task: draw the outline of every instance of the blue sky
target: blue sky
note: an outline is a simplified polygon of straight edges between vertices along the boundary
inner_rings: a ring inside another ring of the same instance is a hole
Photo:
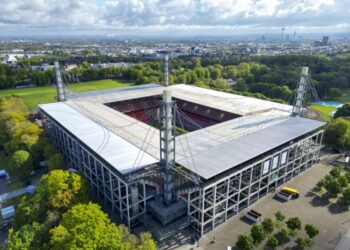
[[[350,32],[350,0],[0,0],[0,35],[21,35],[19,34],[32,35],[77,35],[81,34],[98,35],[140,35],[175,34],[216,35],[280,33],[282,27],[286,27],[286,31],[290,33],[319,33]]]

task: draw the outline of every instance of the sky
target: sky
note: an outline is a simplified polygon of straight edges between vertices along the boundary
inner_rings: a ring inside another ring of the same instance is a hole
[[[0,0],[0,36],[10,36],[33,35],[43,36],[48,35],[105,35],[109,36],[138,35],[150,36],[154,35],[175,36],[190,35],[199,36],[226,36],[248,34],[259,34],[280,33],[283,26],[286,33],[325,33],[350,32],[350,0]]]

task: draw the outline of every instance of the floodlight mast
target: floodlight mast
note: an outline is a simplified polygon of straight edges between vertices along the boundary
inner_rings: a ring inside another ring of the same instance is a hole
[[[57,101],[60,102],[64,101],[66,100],[64,90],[62,78],[61,72],[59,64],[60,63],[56,61],[54,64],[55,68],[56,78],[56,83]]]
[[[293,116],[301,116],[302,114],[305,96],[307,89],[308,81],[309,77],[308,72],[309,68],[307,67],[303,67],[302,70],[299,83],[298,86],[295,102],[293,108],[293,113],[292,111]]]
[[[167,88],[168,84],[168,56],[166,55],[164,59],[164,83],[165,89],[163,92],[163,99],[160,105],[160,116],[161,120],[160,137],[160,160],[161,168],[163,172],[163,201],[165,205],[171,205],[175,199],[175,192],[173,178],[171,172],[175,165],[175,114],[174,110],[175,106],[174,102],[172,100],[172,95],[171,90]]]

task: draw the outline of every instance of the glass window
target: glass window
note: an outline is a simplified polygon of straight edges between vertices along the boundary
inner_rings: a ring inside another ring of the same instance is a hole
[[[266,160],[263,165],[262,175],[264,175],[268,173],[269,172],[270,160]]]
[[[274,156],[272,165],[272,169],[276,169],[278,167],[279,155],[275,155],[277,156]]]
[[[285,164],[287,161],[287,153],[289,152],[285,151],[282,153],[281,160],[281,165]]]

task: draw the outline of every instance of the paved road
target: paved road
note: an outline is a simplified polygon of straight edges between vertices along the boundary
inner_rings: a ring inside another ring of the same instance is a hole
[[[300,198],[288,202],[284,202],[274,199],[274,194],[272,193],[263,198],[251,207],[260,212],[266,217],[273,217],[275,212],[279,210],[283,212],[287,217],[292,217],[297,216],[301,218],[304,224],[315,224],[320,230],[320,235],[316,236],[314,244],[311,249],[316,250],[334,250],[341,238],[340,231],[347,232],[350,225],[350,211],[348,207],[340,205],[336,203],[330,202],[321,195],[312,191],[318,181],[333,168],[327,164],[317,164],[289,182],[288,185],[297,187],[301,194]],[[188,249],[192,248],[197,250],[226,250],[228,246],[235,246],[237,235],[246,232],[250,231],[251,226],[240,218],[244,216],[244,211],[225,222],[199,240],[199,246],[187,246],[181,249]],[[295,246],[295,238],[291,242],[279,249],[291,248]],[[303,230],[299,230],[299,237],[308,237]],[[349,238],[344,238],[344,245],[348,244]],[[338,249],[341,250],[350,250],[350,247]]]
[[[350,228],[349,228],[346,233],[342,238],[340,242],[338,244],[336,248],[336,250],[350,250]]]

